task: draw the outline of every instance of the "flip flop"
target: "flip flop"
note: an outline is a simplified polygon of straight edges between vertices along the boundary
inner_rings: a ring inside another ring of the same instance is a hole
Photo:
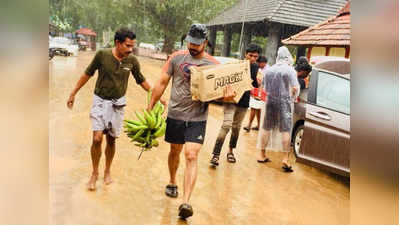
[[[193,215],[193,210],[191,206],[191,205],[184,203],[179,206],[179,214],[178,214],[181,219],[185,219]]]
[[[236,158],[235,158],[233,153],[229,152],[227,155],[227,161],[230,163],[235,163],[236,162]]]
[[[243,127],[244,130],[248,132],[250,132],[250,128],[246,127]]]
[[[258,131],[259,129],[259,127],[253,127],[252,130]]]
[[[283,172],[289,173],[293,172],[292,167],[293,166],[289,166],[285,165],[281,168],[285,171]]]
[[[268,159],[270,158],[266,158],[263,160],[257,160],[258,163],[263,163],[272,162]]]
[[[210,162],[212,166],[218,166],[219,165],[218,160],[219,162],[219,157],[217,156],[213,156]]]

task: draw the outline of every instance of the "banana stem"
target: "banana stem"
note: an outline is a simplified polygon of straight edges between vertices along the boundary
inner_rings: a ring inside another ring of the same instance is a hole
[[[139,160],[145,148],[142,148],[140,153],[138,159]]]

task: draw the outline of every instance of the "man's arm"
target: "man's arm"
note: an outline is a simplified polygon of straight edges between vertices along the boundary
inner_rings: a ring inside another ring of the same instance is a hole
[[[152,95],[151,100],[147,108],[148,110],[152,110],[152,109],[157,101],[160,100],[160,99],[164,92],[170,80],[171,76],[166,73],[168,72],[162,72],[161,76],[157,83],[155,85],[152,91]]]
[[[71,109],[73,108],[74,100],[76,94],[87,82],[87,81],[92,77],[86,74],[83,74],[80,78],[76,84],[74,89],[73,90],[70,94],[69,98],[67,102],[67,106],[70,110]]]
[[[74,100],[74,98],[76,94],[80,89],[81,87],[85,85],[88,80],[89,80],[91,76],[93,76],[96,70],[100,68],[102,59],[102,52],[101,50],[97,52],[95,56],[89,65],[86,69],[84,73],[80,78],[76,84],[75,87],[71,93],[67,102],[67,107],[71,109],[73,108]]]
[[[297,78],[296,72],[293,68],[292,70],[289,77],[290,77],[290,84],[292,88],[291,91],[293,92],[291,93],[294,99],[296,99],[299,95],[300,90],[300,86]]]
[[[140,85],[145,91],[150,91],[151,89],[151,87],[149,83],[145,80],[145,82],[144,80],[141,84],[140,82]]]

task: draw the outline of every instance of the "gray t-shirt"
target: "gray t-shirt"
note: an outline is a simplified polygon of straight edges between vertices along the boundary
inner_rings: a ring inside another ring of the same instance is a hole
[[[190,83],[191,76],[189,68],[191,66],[201,66],[217,64],[220,63],[207,53],[200,59],[196,59],[191,56],[188,50],[183,51],[179,51],[172,54],[164,66],[162,70],[172,77],[172,85],[171,94],[168,111],[168,117],[173,119],[185,121],[206,121],[208,114],[208,102],[193,101],[191,93],[191,81]]]

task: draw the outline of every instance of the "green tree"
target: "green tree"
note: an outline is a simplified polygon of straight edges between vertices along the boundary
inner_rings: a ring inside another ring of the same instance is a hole
[[[50,21],[58,25],[66,24],[68,26],[58,26],[65,32],[73,32],[81,26],[86,26],[96,31],[101,36],[103,30],[107,30],[109,29],[114,30],[121,26],[126,26],[132,23],[136,18],[135,13],[132,13],[133,7],[131,0],[88,0],[84,1],[74,0],[50,0]]]
[[[185,33],[191,24],[196,22],[205,23],[215,16],[221,11],[236,2],[236,0],[202,0],[204,1],[191,0],[132,0],[139,8],[144,18],[148,18],[151,24],[152,32],[163,39],[164,43],[162,51],[167,53],[171,53],[174,47],[174,43]]]
[[[113,31],[122,26],[130,27],[136,33],[139,41],[144,41],[155,42],[160,40],[164,40],[164,47],[163,51],[169,53],[173,50],[175,42],[185,33],[191,24],[196,22],[205,23],[222,11],[236,2],[238,0],[138,0],[49,0],[50,10],[50,21],[56,24],[65,32],[73,32],[81,26],[89,27],[98,33],[98,40],[101,40],[102,35],[102,31],[110,30]]]

